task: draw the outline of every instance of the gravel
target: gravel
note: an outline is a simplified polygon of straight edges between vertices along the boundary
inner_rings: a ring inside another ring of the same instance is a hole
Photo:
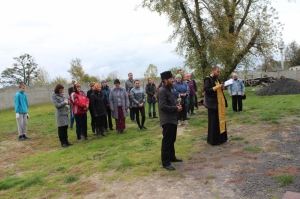
[[[300,126],[294,126],[292,130],[288,132],[274,132],[265,138],[268,140],[272,140],[273,146],[275,146],[276,150],[264,150],[259,157],[255,166],[255,172],[248,172],[250,173],[240,172],[237,176],[246,179],[243,183],[239,183],[238,188],[241,192],[243,197],[250,198],[260,199],[269,198],[282,198],[286,191],[300,192],[300,178],[299,174],[300,168],[300,136],[299,129],[300,131]],[[289,167],[296,168],[298,173],[296,177],[294,177],[294,182],[286,186],[282,186],[275,178],[266,173],[281,168]]]
[[[257,92],[256,94],[260,96],[280,95],[293,94],[300,94],[300,82],[297,81],[292,79],[286,78],[278,80],[277,81],[262,89]]]

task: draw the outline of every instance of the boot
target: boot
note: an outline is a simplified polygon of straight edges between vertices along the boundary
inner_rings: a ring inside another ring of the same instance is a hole
[[[153,112],[153,118],[159,118],[156,116],[156,112]]]
[[[149,117],[149,119],[152,119],[152,114],[150,113],[148,113]]]
[[[104,127],[100,127],[100,133],[102,136],[106,136],[107,135],[103,132],[105,131]]]
[[[96,128],[96,133],[98,138],[100,138],[100,129],[98,128]]]

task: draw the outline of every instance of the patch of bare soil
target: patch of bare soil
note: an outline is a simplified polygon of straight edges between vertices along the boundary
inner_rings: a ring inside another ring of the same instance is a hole
[[[218,198],[227,199],[248,199],[253,198],[257,199],[282,198],[286,190],[300,192],[300,188],[298,184],[300,167],[290,163],[285,164],[285,159],[280,159],[280,164],[275,163],[265,169],[264,165],[266,161],[274,160],[274,153],[281,158],[300,159],[290,154],[282,148],[282,139],[286,142],[298,142],[297,149],[299,152],[299,139],[292,136],[291,132],[297,132],[295,125],[276,125],[264,124],[258,125],[244,124],[232,127],[228,124],[228,130],[229,142],[219,146],[210,146],[205,141],[201,141],[201,150],[190,158],[181,163],[173,164],[177,169],[173,175],[168,175],[158,174],[129,182],[127,181],[116,181],[108,183],[100,179],[100,175],[96,174],[87,179],[95,184],[97,190],[86,195],[83,198],[100,198],[115,199],[129,198],[148,199],[152,198],[161,199],[167,198],[182,199],[214,199]],[[295,177],[295,182],[286,189],[280,187],[280,183],[271,177],[278,174],[290,174]],[[186,129],[185,127],[178,127],[178,136],[184,136]],[[262,150],[258,152],[246,151],[246,147],[256,147]],[[245,140],[231,140],[232,137],[243,137]],[[280,136],[272,136],[276,131]],[[272,184],[263,183],[267,180]],[[255,179],[250,177],[255,175]]]

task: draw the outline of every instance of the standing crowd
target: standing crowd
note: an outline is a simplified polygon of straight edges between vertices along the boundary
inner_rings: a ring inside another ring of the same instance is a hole
[[[188,115],[194,115],[194,108],[198,109],[197,96],[198,92],[196,82],[189,74],[183,75],[182,70],[178,70],[176,74],[172,74],[171,71],[166,71],[160,74],[161,78],[161,82],[157,88],[152,78],[148,78],[145,89],[142,88],[138,79],[133,79],[133,73],[128,73],[128,79],[125,83],[125,87],[121,87],[119,79],[114,79],[114,86],[111,90],[104,79],[99,83],[90,83],[90,89],[86,94],[81,89],[81,85],[73,79],[71,86],[68,90],[69,98],[64,97],[64,86],[61,84],[57,84],[52,95],[52,100],[56,110],[56,120],[58,128],[58,136],[62,147],[68,147],[72,145],[68,139],[68,126],[72,131],[75,121],[77,141],[89,140],[87,128],[87,112],[89,111],[91,122],[92,134],[98,137],[107,136],[108,129],[113,130],[112,118],[115,118],[115,127],[118,134],[124,133],[126,126],[126,118],[129,109],[130,120],[137,124],[139,130],[146,130],[145,124],[146,118],[145,104],[148,103],[148,114],[149,118],[158,118],[155,106],[158,101],[159,119],[163,135],[161,153],[162,166],[168,170],[176,170],[170,162],[182,162],[182,159],[176,157],[174,144],[176,140],[177,126],[188,125]],[[210,75],[205,78],[202,92],[203,98],[203,104],[208,110],[208,133],[207,142],[212,145],[218,145],[227,141],[226,117],[226,112],[227,102],[223,92],[225,88],[224,84],[221,84],[219,79],[220,73],[220,67],[214,66]],[[15,96],[15,104],[16,118],[18,126],[19,140],[31,139],[26,136],[27,129],[28,109],[28,102],[24,84],[21,84]],[[242,101],[245,91],[243,82],[237,78],[237,74],[234,72],[232,82],[228,87],[229,94],[232,99],[232,103],[233,111],[242,111]]]

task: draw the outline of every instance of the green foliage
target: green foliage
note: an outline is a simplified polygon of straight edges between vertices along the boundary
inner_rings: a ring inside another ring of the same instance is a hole
[[[270,0],[261,0],[255,1],[243,0],[239,1],[217,0],[213,1],[207,0],[198,1],[178,0],[171,1],[167,0],[143,0],[141,5],[151,11],[156,12],[167,17],[170,25],[174,28],[173,33],[169,38],[169,42],[176,41],[177,45],[175,52],[179,55],[185,58],[185,65],[195,70],[196,75],[203,78],[210,73],[211,65],[218,65],[222,66],[221,80],[226,80],[229,76],[241,63],[246,67],[255,62],[256,56],[267,55],[272,53],[274,49],[277,50],[276,44],[280,36],[280,30],[282,26],[278,20],[276,11],[272,8]]]
[[[153,64],[149,64],[149,65],[145,72],[144,71],[144,76],[145,80],[146,80],[151,77],[153,80],[157,79],[158,75],[158,71],[157,66],[156,66]]]
[[[37,66],[39,65],[35,62],[35,60],[31,55],[27,54],[23,54],[18,57],[16,57],[12,58],[17,62],[14,63],[12,68],[6,68],[1,74],[2,79],[0,83],[4,85],[17,85],[21,83],[23,83],[28,86],[32,83],[37,76],[38,72]]]
[[[82,67],[81,60],[78,58],[74,58],[76,59],[72,59],[70,63],[70,69],[68,71],[70,74],[72,78],[73,80],[74,78],[77,82],[81,82],[81,81],[85,74],[85,71],[83,69],[83,65]]]
[[[281,183],[281,186],[286,186],[293,183],[294,181],[294,177],[290,175],[278,175],[274,177],[277,181]]]
[[[51,82],[52,85],[61,84],[67,84],[68,83],[67,79],[60,76],[58,76],[54,78]]]
[[[285,51],[285,62],[287,66],[285,67],[287,68],[295,66],[299,66],[300,64],[300,48],[299,44],[295,41],[289,43],[286,48]]]

